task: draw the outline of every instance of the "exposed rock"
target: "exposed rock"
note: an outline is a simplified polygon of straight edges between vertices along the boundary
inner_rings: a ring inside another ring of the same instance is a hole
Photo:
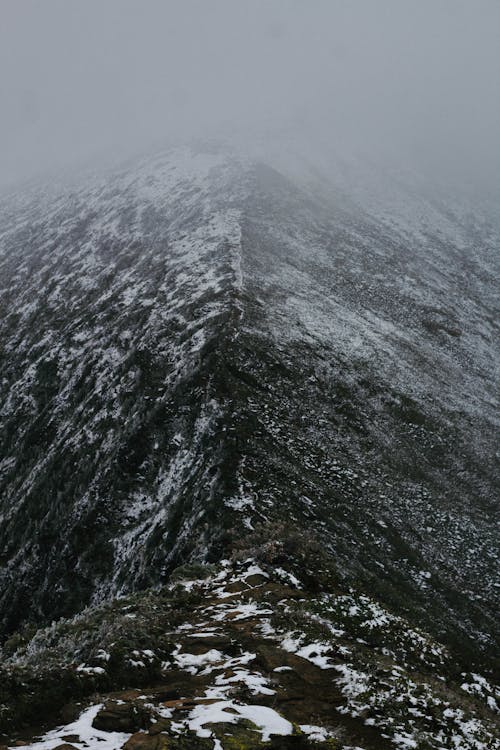
[[[150,735],[154,735],[169,731],[171,724],[171,720],[164,718],[158,718],[158,720],[151,724],[148,730]]]
[[[166,701],[163,705],[167,708],[175,710],[182,711],[191,710],[198,705],[209,705],[212,703],[216,702],[216,699],[200,698],[188,699],[190,698],[181,699],[170,701]]]
[[[137,732],[131,736],[123,746],[123,750],[170,750],[172,746],[171,741],[165,734],[159,733],[154,735]]]
[[[121,703],[110,701],[98,712],[92,724],[94,728],[104,731],[129,732],[134,732],[140,729],[145,729],[149,726],[150,720],[150,713],[143,705],[130,702]]]
[[[247,586],[251,586],[251,587],[263,585],[267,583],[268,579],[267,577],[259,574],[254,574],[245,578],[244,582]]]

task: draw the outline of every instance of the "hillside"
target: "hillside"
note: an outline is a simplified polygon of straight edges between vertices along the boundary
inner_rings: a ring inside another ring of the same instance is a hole
[[[375,174],[352,165],[288,168],[281,159],[254,160],[215,147],[175,149],[104,175],[50,190],[33,187],[0,201],[0,608],[4,638],[3,720],[12,740],[21,726],[33,725],[25,740],[43,732],[41,715],[66,726],[40,745],[50,750],[70,735],[79,749],[89,729],[60,713],[68,699],[80,701],[91,721],[110,693],[136,717],[119,736],[100,737],[99,747],[120,747],[135,730],[147,729],[154,717],[163,723],[156,747],[286,747],[386,748],[494,748],[494,665],[497,631],[498,550],[495,526],[497,413],[495,376],[498,365],[495,275],[500,225],[493,211],[436,190],[407,175]],[[190,584],[183,582],[183,565],[197,572]],[[207,722],[225,726],[206,731]]]

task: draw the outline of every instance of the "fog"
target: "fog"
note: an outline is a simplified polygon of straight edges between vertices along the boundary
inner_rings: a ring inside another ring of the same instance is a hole
[[[411,164],[435,176],[490,188],[497,183],[500,165],[500,2],[495,0],[0,0],[0,185],[119,158],[187,138],[279,139],[282,132],[293,133],[298,146],[318,142],[394,163]]]

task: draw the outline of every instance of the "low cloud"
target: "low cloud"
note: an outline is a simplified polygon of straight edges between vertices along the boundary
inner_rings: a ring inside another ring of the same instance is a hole
[[[317,140],[378,158],[411,163],[434,174],[489,188],[495,184],[500,166],[500,4],[495,0],[376,0],[197,0],[2,0],[0,8],[0,184],[7,184],[61,168],[75,168],[88,162],[123,157],[186,137],[238,137],[242,139],[288,131],[306,144]]]

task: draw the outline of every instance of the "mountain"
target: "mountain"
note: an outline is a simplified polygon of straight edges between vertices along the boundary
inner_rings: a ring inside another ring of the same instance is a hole
[[[496,485],[496,269],[500,222],[494,209],[429,186],[415,176],[337,160],[319,167],[286,158],[255,159],[212,146],[173,149],[79,184],[23,190],[0,203],[0,596],[5,658],[3,706],[6,728],[60,709],[64,699],[55,686],[59,680],[67,699],[126,689],[177,679],[164,729],[158,747],[179,747],[185,730],[191,730],[188,748],[209,737],[207,747],[309,747],[329,741],[331,747],[494,747],[486,722],[494,701],[490,674],[495,654],[498,558],[494,524]],[[263,726],[260,740],[207,732],[197,714],[215,703],[210,723]],[[243,671],[251,653],[261,670],[230,688],[231,673]],[[411,684],[418,686],[435,721],[423,726]],[[316,688],[329,696],[324,705],[296,705]],[[171,714],[189,709],[191,719],[172,734]],[[206,633],[208,652],[195,648],[190,629]],[[136,718],[146,710],[123,694],[119,699]],[[199,678],[218,669],[219,693]],[[116,667],[117,622],[126,642]],[[283,700],[271,704],[248,697],[283,694]],[[129,634],[126,607],[137,617],[137,630]],[[127,723],[128,730],[145,728],[150,718]],[[158,643],[159,622],[171,638]],[[149,702],[164,704],[158,689]],[[443,706],[440,720],[428,706]]]

